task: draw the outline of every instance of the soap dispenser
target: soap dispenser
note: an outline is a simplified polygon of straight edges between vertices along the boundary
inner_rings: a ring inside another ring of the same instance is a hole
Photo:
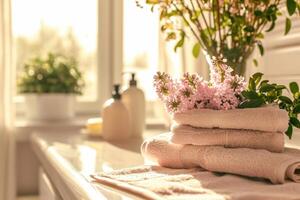
[[[137,82],[135,79],[135,74],[131,72],[131,79],[129,83],[129,88],[124,91],[122,95],[123,96],[122,100],[129,112],[130,120],[130,131],[133,137],[141,137],[144,130],[145,124],[145,97],[143,91],[137,87]]]
[[[130,128],[129,113],[127,109],[121,100],[122,97],[119,91],[120,87],[121,86],[117,84],[115,85],[114,86],[114,90],[112,96],[112,98],[105,102],[102,110],[103,126],[103,138],[107,140],[115,140],[126,139],[130,137]]]

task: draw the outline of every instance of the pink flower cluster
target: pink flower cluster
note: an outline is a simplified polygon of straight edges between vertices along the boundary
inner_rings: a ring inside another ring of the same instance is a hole
[[[193,109],[202,109],[200,108],[223,110],[234,109],[240,104],[240,94],[245,88],[246,83],[243,77],[236,75],[232,75],[232,69],[223,62],[215,59],[213,59],[210,71],[210,81],[206,81],[197,74],[193,74],[185,73],[180,80],[172,79],[169,74],[158,72],[154,77],[154,86],[159,97],[164,103],[169,113],[173,113],[184,112]]]

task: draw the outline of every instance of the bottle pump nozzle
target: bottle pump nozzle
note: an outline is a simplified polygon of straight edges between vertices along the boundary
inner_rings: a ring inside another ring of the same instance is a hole
[[[131,79],[129,83],[130,86],[136,86],[137,85],[137,81],[135,79],[135,73],[131,73]]]
[[[115,84],[114,86],[114,90],[112,94],[112,98],[116,100],[122,99],[121,98],[121,94],[119,93],[120,87],[120,85],[119,84]]]

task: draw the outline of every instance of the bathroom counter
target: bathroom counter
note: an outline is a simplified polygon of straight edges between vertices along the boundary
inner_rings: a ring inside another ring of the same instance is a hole
[[[90,137],[77,133],[34,133],[31,138],[32,147],[40,162],[42,170],[49,178],[51,184],[54,188],[52,192],[58,193],[54,199],[72,200],[81,199],[89,200],[92,199],[137,199],[135,197],[117,192],[110,188],[91,182],[90,175],[96,172],[103,171],[107,172],[112,170],[141,165],[145,162],[144,161],[140,153],[140,146],[143,140],[144,139],[132,139],[116,142],[106,142],[100,138]],[[144,138],[163,132],[160,130],[154,130],[152,131],[145,131]],[[44,199],[49,199],[48,197]]]

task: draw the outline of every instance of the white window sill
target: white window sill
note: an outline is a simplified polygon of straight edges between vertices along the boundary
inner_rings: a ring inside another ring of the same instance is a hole
[[[55,131],[70,132],[77,132],[79,133],[81,129],[83,129],[87,120],[88,119],[94,117],[98,117],[94,115],[80,115],[75,117],[75,118],[71,120],[61,121],[30,121],[23,117],[18,117],[15,123],[15,137],[17,142],[29,141],[30,135],[34,132],[51,132]],[[167,131],[168,129],[165,124],[162,123],[163,120],[150,118],[151,119],[147,119],[146,124],[146,129],[152,130],[156,130],[158,129]]]

